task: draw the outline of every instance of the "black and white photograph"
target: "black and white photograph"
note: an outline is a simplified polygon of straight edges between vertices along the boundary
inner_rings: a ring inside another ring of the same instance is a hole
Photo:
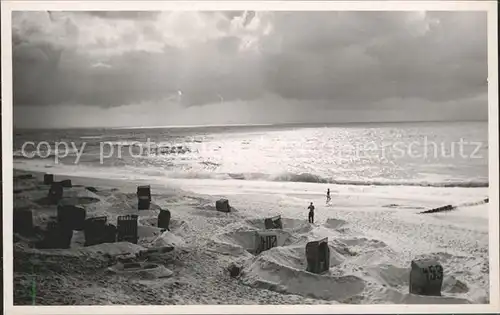
[[[251,306],[316,306],[329,313],[339,306],[398,305],[432,305],[460,310],[498,310],[498,105],[497,70],[497,37],[491,42],[491,19],[497,16],[495,1],[471,1],[466,4],[415,8],[381,9],[383,2],[365,1],[361,10],[296,1],[276,3],[270,7],[234,2],[196,6],[197,2],[141,8],[138,1],[115,2],[105,10],[92,1],[61,5],[29,7],[28,1],[2,1],[2,80],[4,264],[7,286],[3,296],[14,313],[17,306],[29,306],[34,315],[38,306],[201,306],[197,312],[209,312],[209,306],[241,306],[232,313],[251,312]]]

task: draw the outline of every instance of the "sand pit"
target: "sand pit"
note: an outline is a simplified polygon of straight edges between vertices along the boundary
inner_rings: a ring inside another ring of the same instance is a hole
[[[305,220],[290,218],[280,217],[283,225],[283,230],[293,233],[299,234],[306,233],[312,230],[313,226]],[[265,218],[261,218],[257,219],[249,219],[244,221],[244,224],[255,229],[264,230],[265,228]]]
[[[250,286],[279,292],[287,294],[294,294],[306,297],[316,298],[331,301],[341,301],[361,293],[365,288],[364,280],[355,276],[332,276],[328,274],[322,275],[318,275],[305,271],[305,255],[300,253],[301,249],[290,247],[277,247],[269,250],[255,257],[248,260],[244,266],[239,278],[242,283]]]
[[[329,218],[324,225],[326,227],[332,229],[338,229],[347,225],[347,222],[343,220],[337,219]]]
[[[266,232],[266,230],[241,230],[224,233],[215,236],[210,240],[212,240],[211,245],[216,245],[210,249],[215,250],[218,248],[222,249],[226,248],[231,249],[231,253],[234,254],[234,252],[240,252],[243,250],[253,254],[257,248],[259,240],[257,238],[258,232]],[[286,231],[280,230],[272,230],[277,236],[277,246],[286,246],[291,244],[295,242],[296,238],[290,233]]]
[[[391,265],[383,264],[378,265],[367,268],[368,274],[380,284],[384,286],[392,287],[396,289],[401,289],[408,290],[410,273],[410,268],[402,268]]]

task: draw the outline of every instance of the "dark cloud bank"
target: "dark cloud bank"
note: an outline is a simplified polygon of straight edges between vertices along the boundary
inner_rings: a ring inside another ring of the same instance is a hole
[[[13,17],[13,71],[15,124],[19,126],[126,125],[224,123],[274,123],[294,121],[328,121],[440,119],[485,119],[487,115],[487,36],[486,13],[478,12],[137,12],[94,12],[14,12]],[[26,116],[31,112],[42,115],[44,122]],[[166,115],[162,120],[155,113]]]

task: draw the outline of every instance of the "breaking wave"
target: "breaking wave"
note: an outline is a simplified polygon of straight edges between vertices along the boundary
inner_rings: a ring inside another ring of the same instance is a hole
[[[455,181],[445,181],[439,182],[400,180],[358,180],[338,179],[328,178],[308,173],[302,173],[298,174],[290,173],[284,173],[275,175],[262,173],[226,173],[204,172],[173,172],[166,175],[169,177],[176,178],[207,179],[217,179],[222,180],[226,179],[264,181],[287,182],[316,183],[321,183],[343,185],[376,186],[410,186],[433,187],[461,187],[465,188],[484,187],[490,186],[487,180]]]

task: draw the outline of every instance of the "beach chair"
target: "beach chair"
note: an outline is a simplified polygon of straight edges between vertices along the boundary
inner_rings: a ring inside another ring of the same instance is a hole
[[[63,195],[63,187],[60,183],[56,182],[53,182],[49,190],[48,197],[49,202],[53,204],[56,204],[62,199]]]
[[[31,210],[14,210],[13,215],[13,229],[15,233],[18,233],[22,235],[31,235],[33,232],[33,215]]]
[[[230,212],[231,208],[227,199],[220,199],[216,201],[216,210],[222,212],[226,212],[226,213]]]
[[[115,225],[111,224],[106,224],[105,229],[105,235],[104,242],[107,243],[112,243],[116,242],[117,233],[117,229]]]
[[[119,216],[117,220],[117,238],[118,242],[123,241],[132,243],[137,244],[138,240],[138,223],[137,225],[138,215],[127,215],[125,216]]]
[[[279,246],[278,245],[278,236],[275,232],[269,231],[263,232],[265,231],[260,231],[256,233],[257,241],[256,243],[257,247],[255,251],[256,255],[271,248]]]
[[[330,250],[328,244],[328,237],[320,240],[307,243],[306,247],[307,271],[313,273],[320,274],[329,270],[330,266]]]
[[[141,186],[138,186],[137,190],[138,204],[138,210],[147,210],[150,208],[151,196],[151,190],[150,185],[145,185]]]
[[[169,210],[165,209],[160,209],[160,212],[158,216],[158,228],[169,230],[169,224],[171,216],[171,214]]]
[[[47,224],[47,229],[42,242],[38,243],[36,247],[38,248],[51,249],[65,249],[70,248],[72,236],[73,236],[73,231],[57,223],[52,221]]]
[[[90,246],[104,243],[106,236],[106,230],[107,216],[102,216],[100,217],[96,217],[87,219],[84,224],[85,242],[84,246]]]
[[[412,294],[430,296],[441,296],[441,292],[444,275],[444,271],[442,266],[436,259],[416,259],[411,262],[411,266],[409,286],[409,292]]]
[[[73,230],[81,231],[84,230],[85,221],[86,215],[86,209],[72,205],[59,205],[57,208],[57,213],[58,223],[67,227]]]
[[[274,217],[265,219],[265,228],[268,229],[281,229],[283,228],[282,223],[281,216],[279,215]]]

